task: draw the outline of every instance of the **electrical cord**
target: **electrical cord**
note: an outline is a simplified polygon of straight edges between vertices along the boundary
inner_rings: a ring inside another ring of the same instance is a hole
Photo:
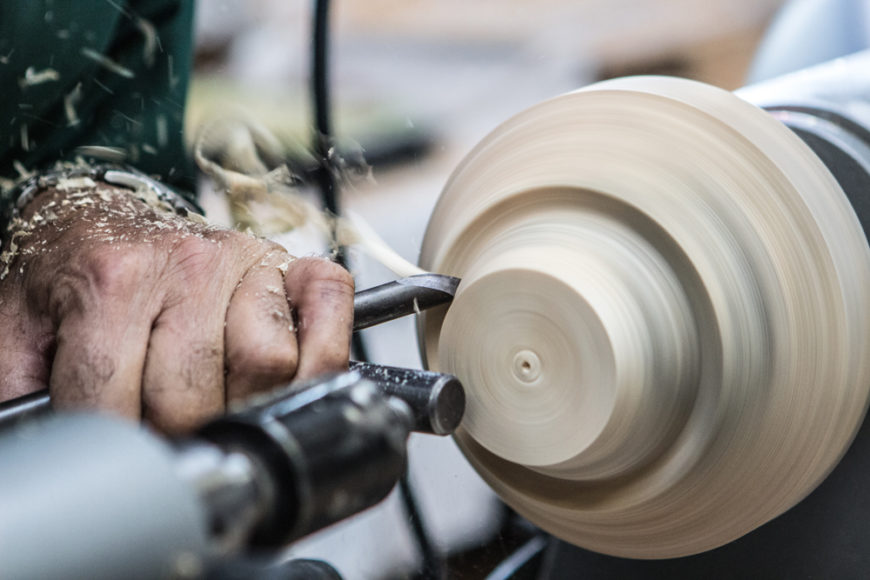
[[[419,577],[422,580],[441,580],[445,577],[442,559],[429,538],[424,520],[410,481],[407,468],[399,483],[399,493],[411,527],[414,533],[423,563],[422,570]]]
[[[314,123],[314,141],[312,149],[319,162],[314,172],[313,178],[319,189],[323,206],[331,215],[340,216],[338,197],[338,184],[336,180],[331,150],[333,150],[331,99],[329,88],[328,60],[329,38],[329,0],[315,0],[314,5],[311,75]],[[366,363],[369,359],[367,349],[361,334],[355,332],[352,336],[351,346],[356,359]],[[347,267],[347,258],[344,248],[340,246],[336,248],[336,261],[343,266]]]
[[[311,78],[315,127],[313,150],[319,162],[314,174],[315,182],[318,186],[325,209],[337,217],[340,213],[338,199],[338,184],[335,178],[332,155],[332,125],[328,69],[329,27],[329,0],[314,0],[312,63]],[[422,577],[426,580],[440,580],[443,576],[443,567],[441,559],[431,543],[415,496],[406,472],[399,482],[399,490],[423,563]],[[357,359],[365,362],[369,359],[360,333],[353,333],[352,347]],[[346,256],[343,248],[338,247],[335,260],[346,266]]]
[[[331,97],[329,90],[328,65],[329,31],[329,0],[315,0],[314,7],[312,64],[312,74],[311,78],[314,102],[313,110],[315,125],[313,149],[319,161],[315,176],[325,208],[334,215],[338,215],[337,187],[330,152],[332,140]]]

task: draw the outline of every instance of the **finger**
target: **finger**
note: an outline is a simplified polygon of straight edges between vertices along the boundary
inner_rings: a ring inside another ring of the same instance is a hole
[[[0,299],[0,326],[3,330],[0,334],[0,401],[4,401],[43,389],[48,388],[50,375],[49,353],[53,350],[54,334],[50,321],[41,321],[29,315],[24,307],[11,304],[10,298]]]
[[[50,389],[53,407],[63,409],[96,408],[138,420],[141,412],[140,386],[151,322],[159,304],[150,292],[140,292],[140,281],[148,278],[145,264],[136,254],[90,255],[85,262],[59,271],[53,283],[52,294],[52,315],[57,325],[56,350],[51,368]]]
[[[286,252],[272,254],[247,273],[236,289],[227,311],[225,337],[227,375],[226,380],[227,398],[229,402],[243,399],[258,391],[262,391],[290,381],[295,375],[298,355],[295,331],[281,272],[278,268],[279,263],[286,259]]]
[[[296,377],[300,379],[310,378],[327,372],[347,369],[353,320],[353,305],[354,285],[350,274],[338,264],[319,258],[304,258],[293,261],[289,266],[285,276],[285,285],[289,299],[296,312],[297,326],[297,338],[299,345],[299,360]]]
[[[203,325],[190,311],[192,305],[189,300],[163,311],[151,333],[143,381],[144,417],[157,429],[169,434],[179,434],[190,430],[208,418],[222,412],[225,408],[224,391],[224,362],[222,329],[207,323]]]
[[[169,434],[181,434],[200,424],[206,419],[222,412],[225,408],[224,381],[224,324],[230,297],[240,277],[226,261],[230,259],[215,241],[191,236],[174,246],[172,263],[168,265],[164,277],[172,282],[164,308],[157,318],[151,332],[143,378],[143,396],[144,416],[155,428]]]
[[[68,316],[58,329],[56,354],[52,364],[50,387],[52,406],[57,409],[100,409],[138,420],[141,412],[140,383],[148,335],[148,325],[128,326],[129,318],[105,315],[91,316],[89,311]]]

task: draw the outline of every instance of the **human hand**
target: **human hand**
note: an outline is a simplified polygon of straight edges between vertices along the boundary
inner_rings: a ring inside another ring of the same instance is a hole
[[[14,251],[4,255],[8,270],[0,286],[0,401],[48,387],[56,409],[99,408],[133,418],[142,418],[166,433],[183,432],[225,409],[227,403],[286,382],[346,368],[353,317],[353,281],[345,269],[322,258],[292,259],[281,246],[249,235],[197,223],[150,207],[126,190],[103,184],[81,188],[76,183],[47,190],[28,206],[16,230]]]

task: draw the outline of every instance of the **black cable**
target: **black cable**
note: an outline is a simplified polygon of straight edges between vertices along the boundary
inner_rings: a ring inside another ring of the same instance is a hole
[[[329,31],[329,0],[315,0],[314,8],[312,66],[313,111],[315,124],[315,131],[313,149],[319,163],[315,176],[325,208],[334,215],[338,215],[337,189],[330,151],[332,140],[331,100],[329,90],[328,63]]]
[[[429,539],[425,524],[422,518],[421,512],[410,482],[407,468],[399,483],[400,496],[410,524],[417,540],[418,547],[423,562],[422,571],[420,577],[424,580],[441,580],[445,578],[442,563],[442,558]]]
[[[320,191],[324,207],[335,216],[339,216],[338,187],[335,175],[331,150],[333,151],[331,108],[329,89],[328,60],[329,36],[329,0],[315,0],[314,7],[312,65],[312,72],[311,76],[315,130],[313,150],[319,162],[314,177]],[[423,579],[439,580],[443,579],[442,561],[429,539],[420,511],[406,472],[399,482],[400,495],[409,518],[410,524],[423,560]],[[352,339],[352,347],[357,359],[366,362],[368,358],[365,346],[360,333],[354,333]],[[346,256],[343,248],[339,247],[336,253],[336,262],[346,266]]]
[[[313,151],[319,162],[313,176],[320,192],[323,205],[328,212],[335,216],[340,215],[338,199],[338,186],[335,176],[332,154],[334,154],[332,132],[331,100],[329,90],[328,58],[329,38],[329,0],[315,0],[314,7],[311,74],[314,119],[315,123]],[[351,347],[356,359],[366,363],[369,359],[367,349],[362,337],[359,333],[353,333]],[[347,267],[347,258],[343,247],[337,246],[335,256],[336,262]],[[331,238],[336,239],[334,230]]]

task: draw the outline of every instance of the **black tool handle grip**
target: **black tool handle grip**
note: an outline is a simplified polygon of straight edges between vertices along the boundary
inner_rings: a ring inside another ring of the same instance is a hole
[[[455,376],[436,372],[350,361],[350,369],[376,384],[382,393],[402,399],[412,410],[415,420],[414,431],[439,435],[451,434],[458,426],[463,416],[465,408],[465,395],[463,386]]]

